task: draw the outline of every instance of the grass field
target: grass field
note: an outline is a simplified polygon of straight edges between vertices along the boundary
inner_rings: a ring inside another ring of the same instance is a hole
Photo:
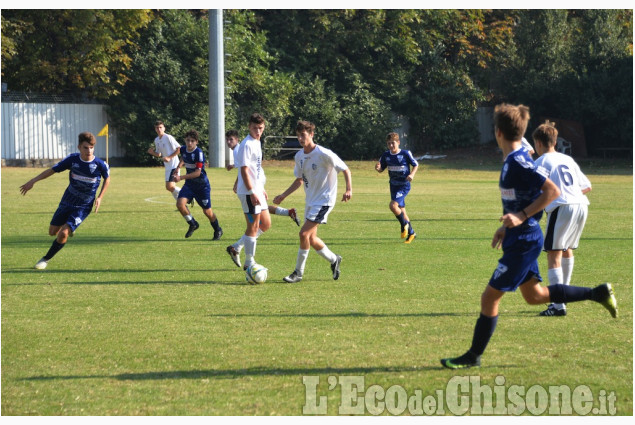
[[[291,285],[280,280],[293,270],[298,246],[297,227],[286,217],[272,217],[273,228],[259,239],[256,260],[270,269],[266,284],[250,287],[224,250],[244,233],[244,218],[231,188],[236,173],[218,169],[207,170],[213,187],[212,200],[225,234],[220,242],[211,242],[212,232],[198,206],[192,212],[203,226],[189,239],[183,239],[187,227],[162,184],[163,169],[112,168],[112,183],[98,214],[92,214],[44,272],[32,268],[49,247],[48,224],[68,181],[59,174],[39,183],[23,198],[17,188],[42,170],[2,168],[2,415],[302,415],[308,391],[302,377],[319,377],[317,397],[326,396],[326,414],[358,413],[340,409],[349,393],[346,380],[364,378],[359,394],[363,408],[368,388],[402,388],[408,396],[449,394],[453,376],[479,376],[481,386],[508,390],[512,387],[589,386],[596,408],[613,395],[617,415],[633,415],[633,166],[622,169],[583,167],[593,184],[589,219],[577,255],[572,283],[589,287],[605,281],[614,283],[621,315],[616,321],[600,305],[590,302],[571,304],[567,318],[538,318],[542,306],[527,306],[519,293],[508,294],[503,300],[498,327],[479,369],[455,372],[441,368],[439,358],[462,354],[469,346],[479,309],[479,298],[501,254],[488,246],[501,213],[497,162],[477,165],[478,169],[456,168],[450,163],[423,164],[408,198],[408,210],[419,237],[410,246],[401,243],[398,224],[390,212],[387,176],[375,173],[371,162],[352,162],[353,201],[338,204],[319,234],[333,251],[343,256],[341,279],[333,282],[328,263],[311,251],[302,283]],[[291,162],[265,163],[268,191],[272,199],[293,181]],[[304,209],[302,190],[289,197],[283,206]],[[418,413],[385,401],[392,410],[362,410],[366,413]],[[520,414],[550,414],[541,401],[536,409],[520,410]],[[540,256],[541,272],[546,279],[546,256]],[[447,406],[434,414],[454,414]],[[477,402],[467,414],[479,414]]]

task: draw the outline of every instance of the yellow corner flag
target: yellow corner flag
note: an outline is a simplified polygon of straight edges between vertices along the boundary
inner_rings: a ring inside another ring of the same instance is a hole
[[[97,135],[98,136],[107,136],[108,134],[108,124],[106,124]]]

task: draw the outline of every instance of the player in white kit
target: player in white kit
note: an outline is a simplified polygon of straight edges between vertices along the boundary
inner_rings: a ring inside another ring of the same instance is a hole
[[[284,277],[284,281],[290,283],[300,282],[303,277],[306,262],[310,248],[314,248],[316,252],[330,263],[333,279],[337,280],[340,275],[340,265],[342,257],[332,252],[317,235],[318,225],[327,222],[327,217],[334,207],[337,195],[337,173],[342,171],[346,184],[346,190],[342,198],[343,203],[352,198],[352,181],[350,171],[344,162],[333,152],[326,148],[316,145],[313,139],[315,128],[313,123],[306,121],[299,121],[296,127],[296,132],[299,142],[303,149],[296,153],[294,173],[296,178],[286,191],[274,198],[274,203],[279,204],[287,197],[301,186],[305,188],[305,221],[299,233],[300,243],[295,270],[288,276]]]
[[[165,170],[165,186],[167,191],[171,192],[175,200],[178,200],[178,195],[180,191],[180,187],[177,187],[172,177],[173,173],[180,173],[178,168],[179,162],[178,154],[180,146],[173,136],[165,133],[165,127],[163,122],[158,119],[155,123],[155,129],[157,136],[154,140],[154,147],[151,146],[148,150],[149,154],[157,158],[163,158]]]
[[[548,257],[548,278],[550,284],[562,284],[569,285],[574,265],[574,257],[573,250],[578,247],[581,234],[587,219],[589,202],[585,194],[591,191],[591,184],[578,165],[570,156],[560,153],[555,150],[558,132],[553,123],[545,122],[536,129],[532,135],[537,152],[540,156],[536,161],[536,165],[541,166],[549,171],[549,177],[558,187],[561,195],[545,208],[547,215],[547,225],[545,233],[544,248]],[[540,313],[541,316],[566,316],[566,305],[562,303],[551,303],[547,309]]]

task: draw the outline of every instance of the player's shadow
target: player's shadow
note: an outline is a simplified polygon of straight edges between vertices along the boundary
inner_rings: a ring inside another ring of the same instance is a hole
[[[468,313],[444,312],[399,313],[375,313],[353,312],[345,312],[343,313],[283,313],[275,314],[257,313],[235,314],[213,314],[208,317],[217,318],[253,318],[257,317],[262,318],[396,318],[401,317],[405,318],[426,317],[462,317],[467,316],[472,317],[476,315],[472,312]]]

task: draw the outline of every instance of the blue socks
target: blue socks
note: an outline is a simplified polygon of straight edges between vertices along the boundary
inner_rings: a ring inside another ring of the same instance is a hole
[[[567,303],[594,299],[593,296],[593,289],[591,288],[557,284],[547,286],[550,296],[550,301],[554,303]]]
[[[471,347],[469,351],[476,356],[482,355],[488,345],[489,341],[495,330],[497,324],[498,316],[490,317],[486,316],[481,313],[476,323]]]

